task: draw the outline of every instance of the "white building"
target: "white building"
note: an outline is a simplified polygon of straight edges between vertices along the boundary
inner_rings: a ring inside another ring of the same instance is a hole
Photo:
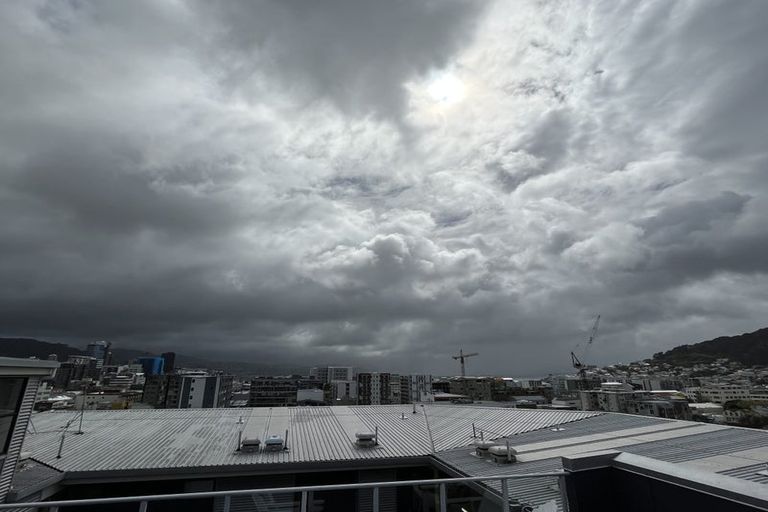
[[[751,398],[751,391],[749,387],[740,385],[728,384],[710,384],[699,389],[699,400],[705,402],[713,402],[718,404],[722,404],[728,401],[747,400]]]
[[[357,398],[357,382],[353,380],[339,380],[330,382],[331,388],[331,397],[334,402],[339,401],[345,401],[354,402]]]

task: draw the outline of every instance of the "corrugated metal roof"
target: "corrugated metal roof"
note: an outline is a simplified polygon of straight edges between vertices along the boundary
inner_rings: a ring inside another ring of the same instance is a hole
[[[602,414],[593,412],[519,409],[509,409],[493,407],[448,407],[441,406],[431,408],[427,411],[430,426],[434,432],[440,432],[435,438],[435,449],[439,451],[469,445],[475,440],[472,436],[472,428],[473,422],[478,432],[483,430],[485,439],[492,439],[524,433],[544,428],[573,422]]]
[[[675,421],[643,416],[637,416],[621,414],[603,414],[571,422],[566,425],[562,425],[563,430],[553,431],[548,428],[539,429],[531,432],[520,433],[510,437],[510,441],[515,445],[529,444],[596,434],[656,425],[666,425]]]
[[[768,470],[768,463],[760,463],[718,472],[720,474],[764,484],[768,484],[768,475],[758,474],[759,472]]]
[[[660,460],[675,463],[696,460],[719,455],[723,455],[750,449],[768,446],[768,432],[757,430],[724,427],[716,431],[677,437],[673,439],[660,440],[624,446],[617,448],[619,450]]]
[[[86,411],[83,423],[84,435],[74,435],[74,425],[66,436],[62,458],[56,458],[61,432],[68,421],[77,417],[75,412],[47,412],[34,415],[35,433],[28,434],[23,447],[38,460],[60,470],[77,472],[118,470],[196,468],[258,464],[326,462],[346,460],[426,456],[433,452],[433,439],[438,451],[472,443],[472,423],[495,433],[493,437],[545,427],[592,416],[599,413],[572,411],[565,412],[468,407],[425,406],[412,413],[412,406],[399,406],[302,407],[286,408],[153,410]],[[270,433],[283,436],[288,429],[288,451],[245,453],[236,451],[239,431],[243,431],[244,437],[259,437],[263,441]],[[372,431],[379,426],[379,446],[362,450],[354,445],[355,433],[363,430]]]
[[[563,470],[560,457],[528,462],[522,462],[505,465],[496,464],[489,459],[477,457],[471,449],[465,447],[459,449],[442,452],[435,455],[440,462],[454,469],[457,473],[472,476],[533,473]],[[537,478],[508,480],[510,499],[526,504],[539,505],[553,500],[558,504],[558,508],[562,510],[562,504],[557,477],[535,477]],[[500,481],[487,482],[486,486],[500,494]]]
[[[324,463],[355,460],[403,458],[433,455],[437,461],[461,474],[469,476],[539,472],[562,469],[557,448],[561,445],[563,453],[587,453],[608,443],[620,450],[673,463],[691,461],[768,447],[768,432],[690,423],[639,416],[576,411],[553,411],[453,405],[419,406],[415,415],[410,405],[397,406],[365,406],[221,409],[86,411],[83,423],[85,435],[74,435],[76,424],[69,428],[61,460],[56,457],[63,426],[78,415],[72,412],[47,412],[33,415],[34,433],[27,433],[23,450],[32,452],[33,458],[58,470],[70,472],[195,468],[288,463]],[[522,461],[511,465],[499,465],[474,456],[471,449],[473,424],[490,440],[509,436],[514,446],[531,448],[530,452],[520,452]],[[553,500],[561,507],[556,477],[510,480],[510,495],[519,502],[539,505]],[[284,435],[286,428],[289,432],[287,451],[248,454],[236,451],[239,433],[264,440],[270,434]],[[355,432],[374,430],[378,425],[380,445],[369,450],[354,446]],[[761,465],[729,469],[721,474],[767,483],[768,477],[754,475]],[[499,491],[499,484],[488,482],[487,489]],[[688,435],[705,427],[710,431]]]

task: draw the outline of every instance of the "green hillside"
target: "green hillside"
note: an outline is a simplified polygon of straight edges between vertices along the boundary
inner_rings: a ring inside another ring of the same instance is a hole
[[[698,363],[708,363],[720,358],[726,358],[743,364],[747,366],[760,365],[768,365],[768,328],[764,328],[751,333],[746,333],[738,336],[722,337],[690,345],[682,345],[665,352],[660,352],[653,355],[653,361],[659,363],[667,363],[679,366],[691,366]]]

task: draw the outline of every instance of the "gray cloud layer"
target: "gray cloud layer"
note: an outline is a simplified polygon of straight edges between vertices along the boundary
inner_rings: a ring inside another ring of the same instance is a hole
[[[106,338],[125,346],[174,350],[213,357],[296,363],[347,362],[385,370],[454,372],[449,354],[463,347],[481,352],[469,369],[479,373],[534,374],[566,368],[569,351],[584,337],[596,312],[604,315],[603,333],[588,357],[598,364],[644,357],[679,343],[765,327],[768,233],[768,156],[763,137],[768,131],[766,28],[768,6],[763,2],[575,2],[478,4],[470,1],[378,2],[41,2],[9,2],[0,7],[0,204],[0,317],[5,335],[27,335],[79,342]]]

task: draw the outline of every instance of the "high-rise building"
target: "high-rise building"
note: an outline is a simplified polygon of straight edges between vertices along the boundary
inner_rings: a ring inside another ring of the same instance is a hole
[[[291,376],[292,377],[258,377],[251,380],[248,404],[249,407],[275,407],[296,405],[298,400],[298,390],[317,389],[322,390],[324,383],[317,379]]]
[[[73,381],[82,381],[86,379],[90,379],[95,380],[99,378],[100,370],[97,365],[97,360],[93,357],[77,355],[71,355],[66,362],[61,363],[55,374],[54,381],[55,387],[62,389],[68,389]]]
[[[322,366],[310,368],[309,376],[324,383],[329,383],[333,381],[350,381],[354,379],[354,368],[350,366]]]
[[[358,389],[358,404],[372,405],[387,404],[391,403],[391,388],[390,384],[391,374],[389,373],[369,372],[371,373],[360,373],[357,375]]]
[[[350,380],[344,381],[339,380],[330,382],[330,394],[332,405],[352,404],[356,402],[357,398],[357,382],[354,380]]]
[[[409,384],[410,402],[420,402],[433,401],[433,390],[432,392],[433,380],[432,375],[416,374],[408,376]]]
[[[144,388],[143,402],[158,408],[206,408],[229,407],[232,395],[233,376],[227,375],[211,375],[204,373],[195,373],[191,374],[153,375],[146,377]]]
[[[164,370],[163,370],[165,374],[173,374],[175,370],[175,358],[176,354],[173,352],[166,352],[161,354],[161,358],[163,359],[164,363]]]
[[[136,359],[137,363],[141,364],[143,368],[145,376],[156,375],[160,375],[164,373],[164,358],[157,356],[150,357],[141,357]]]
[[[97,362],[97,367],[100,368],[104,365],[104,362],[110,345],[107,341],[100,341],[92,342],[87,345],[86,352],[87,356],[95,358]]]
[[[494,385],[494,379],[483,377],[457,377],[449,381],[450,385],[450,393],[466,396],[474,400],[488,401],[492,400],[492,393]]]

